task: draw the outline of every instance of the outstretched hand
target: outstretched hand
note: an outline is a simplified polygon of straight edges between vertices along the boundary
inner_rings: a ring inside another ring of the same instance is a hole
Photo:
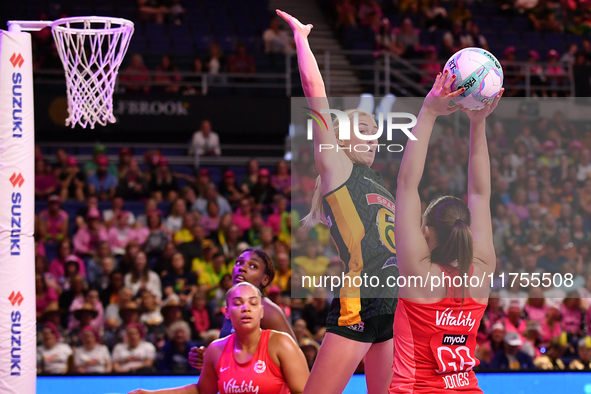
[[[483,122],[486,118],[488,116],[492,113],[497,106],[499,101],[503,94],[505,89],[502,88],[498,95],[492,101],[485,105],[482,109],[478,110],[472,110],[465,108],[462,109],[465,114],[470,118],[471,122],[476,123]]]
[[[307,37],[314,25],[310,24],[304,25],[298,19],[287,13],[283,11],[276,9],[276,13],[288,23],[292,30],[294,35],[299,35],[303,37]]]
[[[449,115],[462,107],[458,105],[449,107],[449,101],[463,93],[466,89],[462,88],[452,92],[451,85],[456,79],[455,75],[451,75],[446,69],[446,71],[437,75],[436,80],[431,90],[428,94],[423,105],[423,109],[436,116],[443,115]]]

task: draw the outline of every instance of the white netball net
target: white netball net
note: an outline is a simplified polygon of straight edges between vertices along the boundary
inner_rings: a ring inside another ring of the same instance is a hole
[[[65,125],[73,127],[78,124],[85,128],[89,125],[93,129],[96,123],[105,126],[116,121],[113,112],[113,96],[118,70],[128,48],[130,40],[134,30],[133,22],[121,18],[99,17],[69,17],[54,21],[52,25],[52,31],[65,71],[67,88],[68,114]]]

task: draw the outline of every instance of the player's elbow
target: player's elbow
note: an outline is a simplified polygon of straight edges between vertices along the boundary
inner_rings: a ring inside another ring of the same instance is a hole
[[[306,97],[326,97],[325,88],[323,81],[321,80],[312,79],[307,81],[303,83],[303,89]]]

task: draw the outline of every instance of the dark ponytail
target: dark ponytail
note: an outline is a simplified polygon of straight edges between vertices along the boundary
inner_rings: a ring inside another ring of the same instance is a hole
[[[470,268],[473,260],[473,241],[470,227],[471,217],[467,204],[463,201],[455,197],[449,196],[444,196],[438,198],[430,203],[425,212],[426,221],[426,225],[434,229],[437,240],[437,246],[431,251],[431,261],[443,265],[449,265],[457,260],[460,277],[464,279],[464,274],[469,279]],[[462,304],[465,297],[466,285],[468,284],[462,279]]]

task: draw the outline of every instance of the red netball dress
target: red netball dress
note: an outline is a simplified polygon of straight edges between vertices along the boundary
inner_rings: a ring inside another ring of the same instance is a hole
[[[271,330],[262,330],[259,344],[255,353],[251,359],[244,363],[238,363],[234,357],[234,350],[236,334],[231,334],[229,337],[216,367],[216,372],[218,376],[218,389],[220,394],[232,394],[236,393],[245,394],[289,394],[289,389],[286,383],[281,370],[274,362],[269,355],[268,346]]]
[[[400,298],[394,321],[394,334],[395,348],[393,369],[394,373],[389,393],[447,393],[457,391],[469,393],[481,393],[473,368],[480,364],[474,354],[476,346],[476,336],[486,305],[478,303],[471,298],[467,289],[463,305],[460,287],[447,286],[446,298],[436,303],[430,304],[421,304]],[[439,266],[445,275],[453,278],[459,275],[459,269]],[[470,277],[473,271],[471,267]]]

